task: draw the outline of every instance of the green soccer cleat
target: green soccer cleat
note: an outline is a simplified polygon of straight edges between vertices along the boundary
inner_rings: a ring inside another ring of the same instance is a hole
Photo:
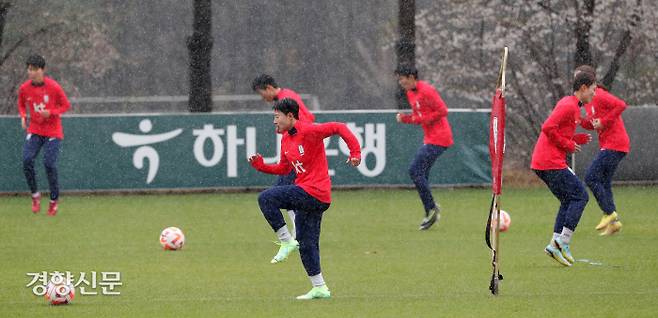
[[[297,296],[296,299],[301,300],[322,299],[327,299],[331,297],[331,294],[327,286],[325,285],[318,287],[314,287],[307,293],[303,295]]]
[[[299,249],[299,245],[298,241],[293,239],[294,240],[292,240],[288,242],[275,242],[276,244],[281,246],[280,247],[278,253],[274,256],[270,263],[274,264],[279,263],[285,261],[292,252]]]
[[[608,215],[604,214],[601,219],[599,223],[595,228],[596,230],[600,230],[604,229],[613,222],[618,221],[618,214],[615,212],[611,213],[613,214]]]
[[[575,260],[571,254],[569,245],[562,242],[562,241],[558,239],[554,241],[554,242],[560,251],[562,255],[569,263],[574,264]]]
[[[545,249],[545,253],[556,261],[560,264],[569,267],[573,265],[563,256],[562,252],[559,247],[555,246],[554,246],[555,241],[552,241],[551,243],[547,245]]]
[[[433,208],[427,212],[427,215],[423,220],[419,228],[421,231],[429,229],[432,225],[440,219],[440,211],[438,207],[434,207],[436,208]]]

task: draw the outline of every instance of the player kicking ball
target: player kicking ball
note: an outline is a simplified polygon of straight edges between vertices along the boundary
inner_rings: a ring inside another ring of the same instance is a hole
[[[257,153],[247,158],[251,165],[259,171],[270,174],[285,175],[294,169],[296,176],[294,185],[283,185],[270,188],[259,194],[258,201],[261,211],[280,241],[280,248],[272,263],[283,262],[294,250],[299,250],[302,262],[313,288],[307,293],[296,298],[301,300],[323,298],[330,298],[331,294],[323,278],[320,264],[319,241],[322,217],[324,212],[329,208],[331,201],[331,181],[328,174],[328,166],[323,139],[338,134],[348,146],[350,153],[347,163],[357,167],[361,161],[360,146],[357,139],[345,124],[336,122],[317,124],[299,121],[299,106],[294,100],[286,98],[276,102],[273,107],[274,111],[274,124],[278,133],[282,133],[280,161],[276,164],[265,164],[262,155]],[[281,215],[280,209],[295,210],[296,239],[293,239]]]

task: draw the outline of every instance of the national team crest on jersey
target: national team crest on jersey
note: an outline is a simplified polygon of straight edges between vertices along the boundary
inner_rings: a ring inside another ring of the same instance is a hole
[[[303,156],[304,154],[304,149],[302,145],[298,145],[298,148],[300,156]]]

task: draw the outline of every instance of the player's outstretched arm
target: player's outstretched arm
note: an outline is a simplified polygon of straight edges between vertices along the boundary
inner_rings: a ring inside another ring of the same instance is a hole
[[[336,122],[326,123],[313,125],[311,128],[316,136],[321,140],[336,134],[340,136],[345,142],[350,150],[350,156],[347,162],[355,166],[359,166],[361,159],[360,145],[356,137],[344,123]]]
[[[289,174],[292,168],[285,157],[286,156],[281,156],[280,161],[276,164],[269,165],[264,163],[264,160],[261,154],[257,153],[248,157],[248,161],[251,165],[253,167],[257,170],[266,173],[270,174],[283,175]]]

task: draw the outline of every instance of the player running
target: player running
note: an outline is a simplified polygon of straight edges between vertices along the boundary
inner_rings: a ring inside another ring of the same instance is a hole
[[[621,115],[627,106],[624,101],[611,94],[599,84],[592,102],[585,106],[587,117],[580,123],[583,128],[597,131],[600,149],[596,157],[590,165],[586,173],[585,182],[594,195],[603,213],[602,217],[595,229],[603,231],[599,235],[611,235],[619,231],[622,226],[615,205],[612,190],[612,179],[619,164],[630,150],[630,141]],[[595,69],[588,65],[583,65],[576,68],[575,75],[581,72],[588,72],[596,76]]]
[[[580,145],[588,143],[591,139],[590,134],[575,134],[576,127],[580,121],[580,107],[590,102],[595,94],[596,84],[594,76],[588,73],[582,72],[575,77],[573,84],[573,95],[567,96],[560,100],[542,126],[541,132],[532,155],[531,167],[534,171],[547,185],[560,202],[560,206],[555,221],[552,238],[545,249],[545,253],[564,266],[571,266],[575,261],[570,251],[571,237],[577,226],[589,198],[587,193],[581,181],[567,165],[566,159],[567,153],[573,153],[581,150]]]
[[[357,139],[345,124],[336,122],[317,124],[299,121],[299,105],[293,99],[283,99],[274,104],[274,122],[277,132],[283,133],[281,145],[281,157],[279,163],[270,165],[265,164],[262,156],[258,153],[249,157],[249,161],[253,167],[259,171],[272,174],[284,175],[293,170],[296,174],[295,184],[272,187],[260,193],[258,200],[261,211],[279,238],[281,246],[277,256],[280,261],[285,260],[292,251],[299,249],[303,265],[311,281],[313,288],[306,294],[297,297],[297,299],[330,298],[330,292],[323,279],[320,265],[319,240],[323,212],[329,208],[331,201],[331,181],[328,174],[328,168],[323,139],[338,134],[345,142],[350,150],[350,156],[346,162],[357,167],[361,161],[360,146]],[[295,220],[297,236],[294,241],[280,217],[282,208],[295,211],[296,216]]]
[[[420,125],[424,133],[423,145],[418,150],[409,168],[409,174],[416,187],[425,210],[425,215],[418,230],[428,230],[440,217],[440,206],[436,204],[431,192],[429,181],[430,170],[439,156],[449,147],[453,144],[453,140],[451,128],[447,118],[448,110],[436,89],[426,82],[418,79],[418,72],[415,67],[401,66],[395,72],[401,86],[406,92],[409,103],[413,109],[411,114],[397,113],[396,120],[401,123]]]

